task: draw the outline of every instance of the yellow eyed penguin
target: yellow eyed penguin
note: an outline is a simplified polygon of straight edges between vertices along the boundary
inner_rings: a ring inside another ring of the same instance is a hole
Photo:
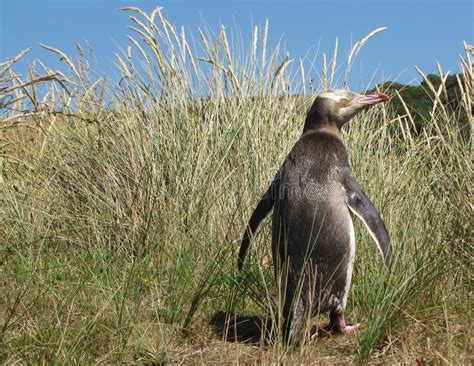
[[[285,295],[283,300],[284,338],[289,344],[298,344],[302,338],[306,320],[311,316],[330,311],[329,329],[342,333],[351,333],[356,327],[345,323],[344,314],[350,285],[355,254],[355,238],[351,212],[363,221],[382,254],[388,267],[392,250],[387,230],[380,216],[352,174],[346,149],[341,139],[341,127],[363,109],[389,99],[384,93],[362,95],[346,90],[336,90],[323,93],[316,98],[307,115],[302,136],[295,144],[263,197],[252,214],[242,240],[238,263],[241,269],[251,237],[263,219],[274,205],[272,232],[272,247],[276,278],[281,293]]]

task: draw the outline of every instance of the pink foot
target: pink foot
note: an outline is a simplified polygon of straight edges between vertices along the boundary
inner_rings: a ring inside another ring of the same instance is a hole
[[[349,334],[353,332],[358,328],[360,324],[351,325],[347,325],[345,322],[344,314],[337,314],[335,315],[331,314],[330,319],[330,323],[326,329],[340,333],[345,334]]]
[[[356,331],[360,324],[356,324],[354,325],[347,325],[344,327],[339,329],[342,334],[349,334],[355,331]]]

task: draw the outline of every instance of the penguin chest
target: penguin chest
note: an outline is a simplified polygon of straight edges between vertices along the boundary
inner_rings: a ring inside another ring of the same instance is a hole
[[[347,267],[345,285],[344,287],[343,304],[344,309],[347,302],[347,297],[349,292],[352,276],[353,268],[355,257],[356,248],[355,239],[355,233],[353,224],[352,219],[349,214],[348,226],[349,236],[348,260]]]

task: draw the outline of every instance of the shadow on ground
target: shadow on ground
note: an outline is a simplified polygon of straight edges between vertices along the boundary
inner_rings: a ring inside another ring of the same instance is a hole
[[[274,333],[272,330],[272,322],[270,318],[265,318],[257,316],[250,316],[231,313],[226,313],[223,311],[219,311],[212,316],[210,323],[223,340],[231,342],[242,342],[252,344],[269,341]]]
[[[216,332],[222,340],[230,342],[241,342],[251,344],[268,343],[275,339],[276,333],[276,328],[269,317],[265,318],[257,316],[251,316],[240,314],[235,314],[232,312],[217,311],[211,318],[210,323]],[[342,334],[336,332],[328,325],[324,327],[318,327],[317,324],[313,324],[310,331],[310,337],[325,338],[335,335],[338,336]]]

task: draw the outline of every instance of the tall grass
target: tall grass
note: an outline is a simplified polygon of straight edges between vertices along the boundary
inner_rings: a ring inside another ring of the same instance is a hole
[[[236,253],[244,225],[252,209],[298,136],[311,98],[306,97],[311,72],[281,53],[281,45],[268,46],[268,22],[261,31],[256,26],[248,53],[239,53],[229,42],[229,33],[223,26],[216,35],[200,30],[200,39],[191,43],[185,29],[175,29],[158,8],[149,15],[136,8],[125,8],[130,14],[130,47],[116,55],[121,78],[115,83],[92,79],[86,51],[79,46],[77,61],[53,47],[43,46],[63,59],[68,72],[53,70],[39,62],[26,80],[13,73],[14,64],[27,52],[0,66],[0,100],[6,112],[0,123],[5,143],[1,146],[0,213],[0,320],[0,358],[4,363],[25,362],[217,362],[336,361],[378,359],[388,361],[440,360],[463,364],[469,358],[472,243],[472,126],[467,140],[457,125],[458,114],[448,113],[440,100],[443,88],[427,91],[435,99],[432,114],[420,135],[412,134],[410,108],[404,116],[393,115],[390,106],[377,108],[356,118],[344,133],[355,174],[382,213],[394,245],[395,261],[391,271],[385,271],[371,240],[362,226],[357,227],[358,252],[347,317],[364,324],[356,336],[309,340],[298,350],[288,351],[277,341],[255,347],[221,342],[208,323],[217,312],[224,311],[277,318],[274,308],[276,293],[270,257],[268,224],[262,226],[243,274],[236,271]],[[470,52],[462,61],[463,78],[459,78],[464,100],[459,114],[472,112],[473,71]],[[328,68],[325,55],[320,80],[321,88],[337,84],[337,45]],[[353,59],[365,42],[380,28],[355,45],[346,64],[346,82]]]

